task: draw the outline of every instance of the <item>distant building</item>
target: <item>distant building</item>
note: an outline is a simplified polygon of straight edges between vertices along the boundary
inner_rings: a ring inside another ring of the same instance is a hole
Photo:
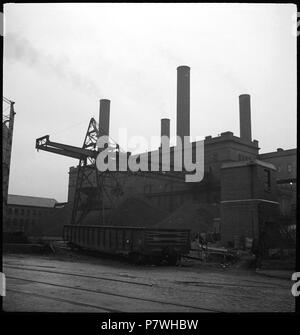
[[[259,159],[270,163],[274,164],[277,170],[277,183],[282,184],[286,184],[295,183],[297,176],[296,172],[297,170],[296,164],[297,162],[297,150],[295,149],[283,150],[281,147],[276,150],[278,151],[261,154],[259,155]]]
[[[280,206],[281,220],[290,219],[294,225],[296,222],[296,193],[297,171],[297,149],[282,150],[284,149],[278,147],[277,151],[268,153],[260,154],[259,157],[260,160],[271,163],[276,167],[276,180],[278,191],[278,199]]]
[[[64,207],[64,203],[58,203],[55,199],[39,197],[16,195],[9,194],[7,204],[7,216],[4,221],[3,230],[4,234],[15,233],[24,234],[25,236],[29,236],[33,235],[40,230],[39,228],[50,221],[49,219],[59,210]]]

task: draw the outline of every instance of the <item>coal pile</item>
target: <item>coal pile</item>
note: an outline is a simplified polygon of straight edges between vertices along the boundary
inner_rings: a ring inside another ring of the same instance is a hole
[[[180,207],[166,218],[157,224],[155,228],[162,228],[185,229],[190,229],[192,233],[208,233],[214,231],[213,223],[213,219],[219,217],[219,207],[215,205],[203,204],[197,202],[191,201],[186,202]]]
[[[116,208],[112,214],[111,223],[112,225],[117,226],[145,227],[150,227],[155,225],[167,217],[168,213],[153,206],[147,202],[147,200],[136,197],[130,197],[125,200]]]

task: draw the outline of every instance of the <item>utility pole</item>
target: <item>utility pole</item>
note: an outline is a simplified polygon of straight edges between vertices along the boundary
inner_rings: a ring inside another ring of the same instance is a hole
[[[9,231],[9,227],[7,225],[7,204],[8,194],[9,178],[10,170],[11,156],[12,144],[14,124],[14,116],[15,118],[14,104],[16,103],[4,97],[3,98],[3,102],[9,105],[9,115],[3,115],[2,125],[3,143],[2,169],[3,187],[3,217],[4,221],[3,230],[5,231]]]

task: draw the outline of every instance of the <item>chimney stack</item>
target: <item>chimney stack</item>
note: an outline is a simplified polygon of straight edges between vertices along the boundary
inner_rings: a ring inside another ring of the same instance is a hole
[[[164,119],[161,119],[161,146],[162,144],[162,140],[163,136],[167,137],[168,138],[168,142],[169,144],[170,134],[170,119],[166,118],[162,118]]]
[[[250,99],[250,95],[246,94],[243,94],[239,96],[239,103],[240,123],[240,138],[244,140],[251,141],[252,141],[251,128],[251,114]]]
[[[106,99],[101,99],[100,102],[99,124],[99,137],[104,136],[109,136],[109,131],[110,111],[110,100]]]
[[[190,136],[190,67],[186,66],[179,66],[177,69],[177,136],[181,137],[182,143],[185,136]]]

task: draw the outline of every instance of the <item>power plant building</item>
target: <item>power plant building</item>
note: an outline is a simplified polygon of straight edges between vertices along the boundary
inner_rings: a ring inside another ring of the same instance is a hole
[[[247,237],[253,239],[258,239],[259,231],[266,225],[274,225],[285,220],[286,224],[295,224],[295,207],[296,199],[295,195],[296,175],[296,149],[286,150],[279,149],[275,152],[259,154],[259,142],[252,139],[251,128],[251,109],[250,94],[241,94],[239,100],[240,136],[236,136],[230,131],[223,132],[218,137],[206,136],[204,140],[204,177],[201,182],[189,183],[183,178],[184,174],[176,176],[169,173],[157,173],[152,171],[135,174],[124,172],[113,172],[121,181],[124,200],[134,196],[144,200],[155,210],[165,213],[165,218],[164,222],[168,222],[168,227],[172,226],[172,220],[168,218],[181,207],[190,205],[187,210],[191,209],[199,212],[197,222],[182,221],[182,228],[190,229],[194,232],[218,232],[224,244],[233,243]],[[190,68],[186,66],[179,66],[177,71],[177,138],[190,137]],[[69,171],[69,183],[68,202],[72,203],[76,186],[77,168],[72,166]],[[101,216],[90,216],[87,220],[88,224],[115,224],[109,205],[104,208],[108,222],[101,221]],[[101,114],[101,107],[104,111],[103,102],[100,103],[100,125],[103,118],[104,131],[105,135],[109,135],[109,103],[105,100],[106,112]],[[161,119],[161,137],[170,137],[170,119]],[[173,160],[175,147],[171,147],[171,166]],[[147,155],[151,161],[151,151],[136,156]],[[140,211],[136,208],[137,217]],[[173,221],[176,226],[176,216]],[[195,142],[191,144],[195,148]]]
[[[204,153],[204,167],[203,178],[197,182],[186,182],[187,171],[176,171],[175,163],[177,152],[188,152],[186,147],[180,147],[179,140],[190,140],[190,67],[181,65],[177,69],[177,106],[176,125],[177,145],[170,147],[170,155],[171,171],[164,171],[161,164],[155,172],[151,168],[154,156],[162,163],[164,145],[170,146],[170,119],[164,118],[160,122],[161,145],[156,150],[135,155],[125,153],[126,157],[142,161],[144,156],[148,158],[149,171],[111,171],[101,172],[101,183],[99,183],[99,172],[87,165],[84,154],[91,155],[94,160],[99,151],[95,146],[95,142],[87,142],[85,147],[78,148],[50,141],[48,136],[38,139],[36,148],[79,159],[80,165],[69,168],[68,203],[62,205],[54,203],[50,206],[39,206],[40,201],[32,203],[32,197],[27,197],[27,204],[18,203],[12,204],[11,199],[22,199],[12,195],[7,202],[7,194],[14,110],[11,104],[10,124],[3,123],[3,175],[4,179],[3,202],[4,209],[9,211],[4,217],[4,232],[10,232],[16,219],[29,234],[36,230],[41,236],[45,230],[50,234],[59,235],[64,224],[69,224],[75,207],[81,212],[82,225],[108,225],[149,226],[190,229],[194,233],[217,234],[224,245],[240,245],[246,239],[258,239],[264,229],[278,225],[295,226],[296,210],[296,149],[284,150],[280,148],[273,152],[261,154],[258,141],[252,138],[251,111],[251,96],[245,93],[238,97],[239,105],[240,135],[236,136],[230,131],[226,131],[215,137],[207,135],[201,143]],[[89,135],[105,136],[109,138],[110,116],[110,99],[101,99],[100,104],[98,129],[95,129],[96,121],[92,119],[90,124],[91,128]],[[40,220],[42,229],[35,230],[35,213],[41,213]],[[197,145],[201,142],[192,142],[190,148],[194,162]],[[79,187],[86,188],[86,194],[82,193],[81,198],[77,196]],[[89,168],[88,178],[79,179]],[[56,148],[50,148],[50,144],[55,144]],[[81,201],[86,199],[86,205]],[[21,219],[20,213],[25,214]]]

